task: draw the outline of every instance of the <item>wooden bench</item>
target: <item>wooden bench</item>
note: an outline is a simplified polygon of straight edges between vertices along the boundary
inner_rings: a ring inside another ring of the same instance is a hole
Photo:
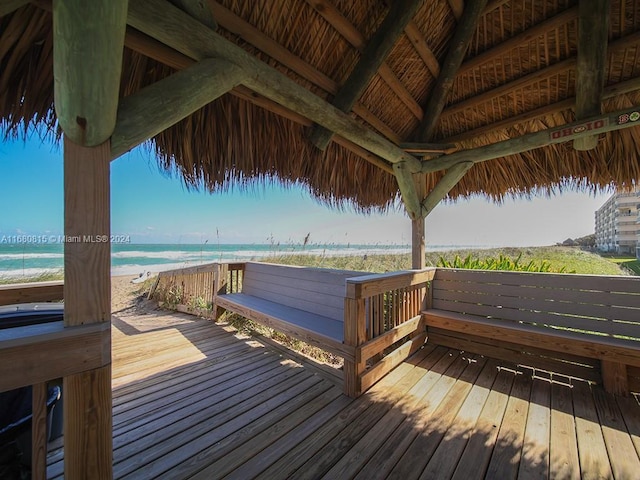
[[[581,358],[596,359],[600,364],[602,382],[608,391],[618,394],[628,394],[629,390],[640,391],[640,278],[603,276],[437,269],[431,288],[431,305],[423,314],[430,341],[460,347],[520,363],[530,361],[536,354],[545,365],[565,367],[570,373],[588,365]]]
[[[219,294],[214,298],[217,307],[234,313],[328,351],[342,357],[354,357],[353,348],[344,344],[344,310],[347,278],[362,276],[363,272],[291,266],[252,262],[247,262],[244,267],[240,292]]]

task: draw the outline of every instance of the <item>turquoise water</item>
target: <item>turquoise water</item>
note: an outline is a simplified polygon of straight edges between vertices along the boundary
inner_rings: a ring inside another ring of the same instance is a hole
[[[136,274],[146,270],[153,272],[186,266],[217,261],[246,261],[254,259],[261,259],[281,254],[311,254],[331,256],[346,255],[370,255],[386,253],[406,253],[410,251],[410,246],[388,245],[317,245],[245,244],[204,244],[200,245],[170,244],[136,244],[118,243],[112,245],[112,274],[117,275]],[[63,267],[63,256],[64,244],[60,243],[24,243],[15,244],[0,243],[0,277],[30,277],[44,272],[61,271]]]

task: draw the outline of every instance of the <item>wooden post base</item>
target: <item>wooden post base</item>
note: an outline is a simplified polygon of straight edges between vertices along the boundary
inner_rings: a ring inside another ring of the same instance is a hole
[[[630,393],[626,365],[620,363],[607,360],[601,360],[601,369],[604,389],[609,393],[621,396],[628,396]]]

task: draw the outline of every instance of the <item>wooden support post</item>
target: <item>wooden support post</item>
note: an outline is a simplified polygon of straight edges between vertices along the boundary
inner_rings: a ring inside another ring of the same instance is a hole
[[[365,371],[366,365],[362,358],[360,347],[366,340],[366,333],[365,302],[363,298],[346,298],[344,312],[345,316],[344,321],[344,344],[355,348],[355,361],[345,359],[343,368],[344,380],[344,393],[351,397],[358,397],[362,392],[361,378],[360,375]]]
[[[412,269],[422,269],[426,267],[425,234],[425,216],[421,214],[419,216],[411,219],[412,227]],[[413,179],[415,186],[417,196],[421,200],[425,197],[426,181],[424,174],[414,174]]]
[[[425,173],[447,169],[462,161],[470,161],[477,163],[527,151],[553,144],[562,143],[578,138],[628,128],[636,127],[640,125],[637,121],[620,121],[640,111],[640,105],[607,114],[587,120],[575,122],[562,126],[525,135],[508,140],[472,149],[460,151],[434,159],[428,160],[423,162],[422,172]]]
[[[355,103],[360,97],[373,77],[384,62],[389,53],[424,0],[400,0],[391,4],[389,12],[376,32],[371,38],[365,48],[357,64],[342,87],[337,93],[333,100],[332,104],[345,113],[350,111]],[[333,132],[324,128],[315,126],[310,135],[310,141],[321,150],[325,150],[330,142]]]
[[[609,0],[580,0],[579,5],[578,44],[576,79],[576,119],[579,120],[601,114],[601,106],[605,76],[605,70],[607,58],[607,50],[610,4]],[[576,150],[591,150],[597,146],[598,136],[594,135],[575,139],[573,145]]]
[[[214,291],[213,304],[215,312],[215,319],[217,320],[224,313],[224,309],[217,307],[217,297],[219,294],[223,294],[227,293],[227,284],[229,268],[228,264],[224,264],[216,264],[214,271]]]
[[[75,144],[64,136],[64,190],[65,220],[64,231],[66,238],[64,249],[64,295],[65,301],[64,324],[70,326],[103,322],[110,324],[111,301],[110,278],[110,141],[96,147],[87,148]],[[109,363],[103,367],[65,377],[63,385],[64,395],[65,479],[110,479],[112,475],[112,464],[111,367]],[[110,344],[106,343],[105,348],[110,348]]]
[[[47,410],[46,406],[47,398],[47,387],[46,383],[33,384],[32,399],[32,439],[31,478],[34,480],[46,480],[47,435]]]
[[[621,363],[607,360],[601,360],[601,369],[604,389],[608,392],[617,395],[624,396],[628,396],[630,392],[628,383],[628,379],[626,365]]]
[[[29,0],[2,0],[0,3],[0,18],[16,10],[29,2]]]
[[[55,108],[58,121],[64,132],[75,144],[86,146],[95,146],[101,144],[109,138],[115,126],[121,77],[122,58],[127,12],[127,0],[53,0],[53,26],[54,86]]]
[[[437,205],[451,190],[474,164],[473,162],[469,161],[459,163],[450,167],[442,178],[425,199],[422,204],[422,213],[425,217],[429,215]]]
[[[401,162],[393,165],[394,172],[402,197],[406,209],[411,219],[418,219],[421,215],[421,209],[420,202],[412,174],[406,163]]]
[[[121,100],[118,110],[117,123],[111,139],[112,158],[116,158],[143,142],[156,135],[237,86],[246,75],[240,67],[225,60],[205,59],[187,68],[144,88],[138,92]]]
[[[440,74],[433,89],[424,112],[423,120],[412,136],[417,141],[429,141],[432,136],[441,113],[446,103],[447,97],[453,85],[454,78],[461,65],[469,43],[476,30],[477,24],[483,13],[487,0],[467,0],[458,26],[450,44],[445,60],[442,64]]]

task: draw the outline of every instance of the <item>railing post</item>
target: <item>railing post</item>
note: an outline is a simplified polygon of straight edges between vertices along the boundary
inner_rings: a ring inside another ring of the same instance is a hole
[[[224,309],[217,307],[217,297],[219,294],[223,294],[227,293],[228,268],[228,264],[216,264],[214,268],[214,283],[213,304],[213,308],[215,312],[215,318],[217,321],[224,312]]]
[[[360,346],[366,341],[365,308],[365,302],[364,298],[345,298],[344,321],[344,341],[346,345],[354,347],[355,357],[355,361],[345,360],[344,365],[344,393],[351,397],[358,397],[362,392],[362,388],[360,375],[364,372],[366,365],[362,358]]]
[[[46,480],[47,436],[47,387],[46,383],[39,383],[32,386],[32,448],[31,471],[31,478],[34,480]]]

